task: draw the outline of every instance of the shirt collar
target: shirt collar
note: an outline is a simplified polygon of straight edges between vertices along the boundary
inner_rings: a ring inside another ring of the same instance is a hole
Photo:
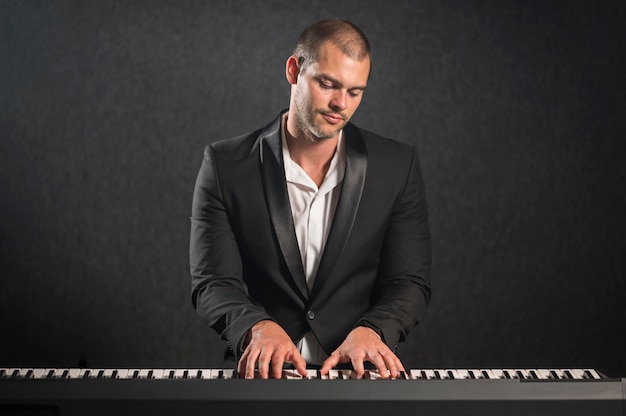
[[[283,158],[286,181],[309,187],[322,192],[332,189],[343,181],[345,172],[346,158],[346,148],[344,138],[343,130],[340,131],[337,143],[337,147],[332,159],[327,173],[322,184],[318,190],[317,187],[313,181],[296,162],[291,159],[286,139],[286,128],[287,112],[282,116],[281,125],[281,135]]]

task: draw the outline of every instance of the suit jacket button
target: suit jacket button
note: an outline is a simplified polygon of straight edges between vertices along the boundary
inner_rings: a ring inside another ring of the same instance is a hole
[[[311,320],[313,320],[315,318],[315,314],[314,312],[309,310],[307,313],[307,317]]]

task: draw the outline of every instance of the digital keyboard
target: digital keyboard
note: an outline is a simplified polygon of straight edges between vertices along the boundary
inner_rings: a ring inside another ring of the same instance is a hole
[[[626,416],[626,379],[610,378],[593,369],[411,369],[396,379],[382,379],[377,371],[367,371],[362,380],[356,380],[351,370],[334,370],[323,376],[316,370],[309,370],[304,378],[292,370],[284,370],[282,379],[252,380],[239,379],[232,369],[113,369],[79,368],[0,368],[0,415],[214,415],[244,415],[263,414],[299,416],[329,416],[353,413],[363,416],[384,414],[393,411],[401,414],[426,416],[431,415],[605,415]]]

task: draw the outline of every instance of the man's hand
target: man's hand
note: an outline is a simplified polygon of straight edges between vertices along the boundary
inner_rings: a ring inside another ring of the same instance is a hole
[[[326,375],[332,368],[338,364],[351,362],[355,373],[356,378],[362,378],[365,372],[364,366],[364,362],[368,361],[374,364],[379,372],[382,378],[397,378],[400,372],[405,372],[404,367],[399,359],[381,339],[379,335],[372,329],[364,326],[360,326],[353,329],[348,335],[342,344],[325,360],[320,371],[322,375]]]
[[[256,323],[250,330],[246,339],[249,340],[239,361],[237,370],[239,375],[249,379],[254,378],[255,369],[258,365],[259,378],[268,379],[271,371],[272,378],[281,378],[283,369],[283,364],[288,361],[294,365],[299,374],[306,377],[306,363],[297,348],[283,328],[273,321],[266,320]]]

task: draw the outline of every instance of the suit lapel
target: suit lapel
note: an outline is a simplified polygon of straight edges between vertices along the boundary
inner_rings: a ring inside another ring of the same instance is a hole
[[[263,182],[265,190],[266,200],[269,210],[272,223],[281,251],[296,285],[304,297],[308,299],[309,294],[293,222],[282,159],[281,122],[281,115],[260,134],[260,158]]]
[[[315,280],[311,295],[313,298],[330,274],[341,255],[349,237],[357,214],[364,185],[367,168],[367,151],[362,136],[356,127],[349,122],[344,129],[346,145],[346,168],[339,201]]]

